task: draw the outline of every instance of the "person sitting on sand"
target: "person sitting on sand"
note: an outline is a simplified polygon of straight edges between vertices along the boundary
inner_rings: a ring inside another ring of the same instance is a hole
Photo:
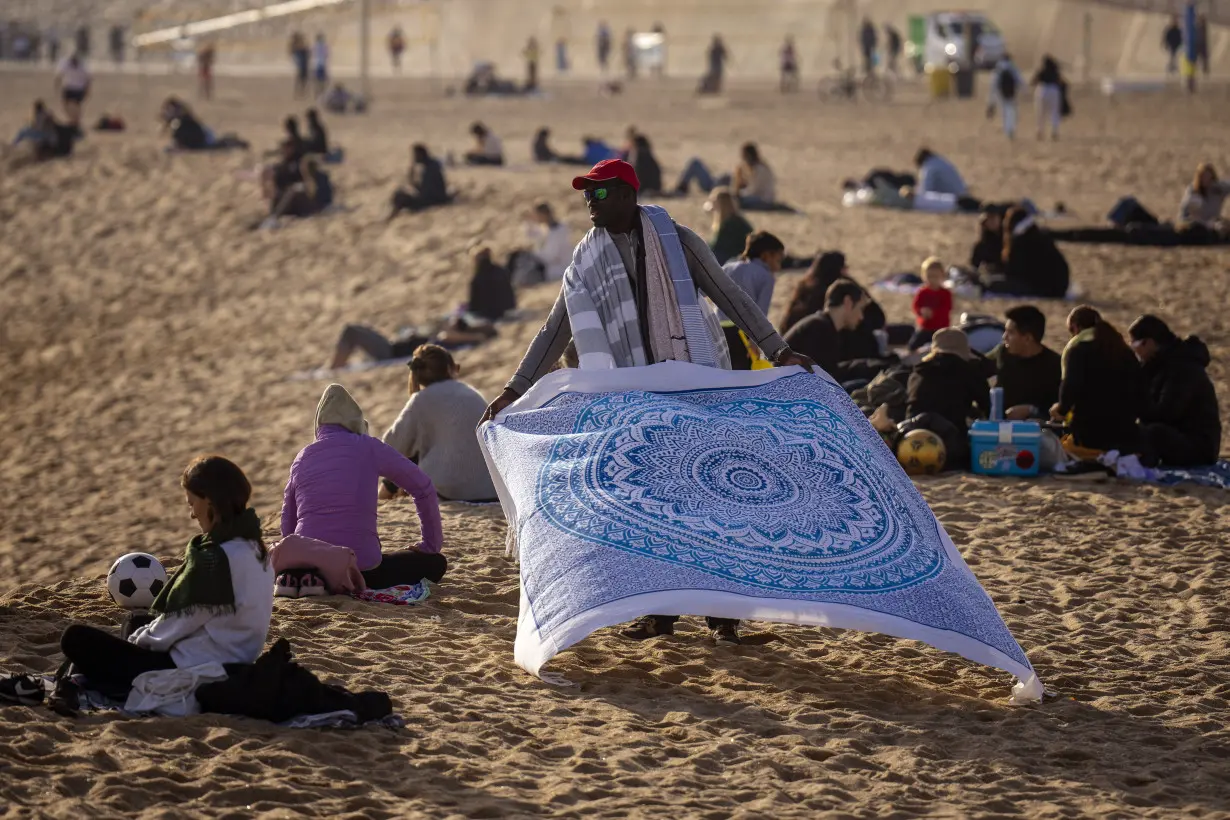
[[[284,136],[276,153],[282,152],[283,147],[288,143],[294,147],[295,159],[299,160],[309,152],[307,142],[302,136],[297,118],[293,116],[287,116],[283,122]]]
[[[1014,206],[1007,213],[1004,220],[1003,259],[1003,277],[987,277],[986,290],[990,293],[1053,299],[1065,298],[1070,285],[1070,269],[1066,259],[1051,237],[1037,225],[1035,218],[1023,208]]]
[[[488,402],[473,387],[459,380],[460,369],[449,352],[441,347],[428,344],[416,349],[409,364],[409,399],[394,423],[383,436],[383,441],[416,463],[432,481],[441,499],[476,502],[496,500],[496,493],[475,432]],[[392,480],[383,479],[380,495],[382,499],[392,498],[402,491]]]
[[[924,147],[919,149],[914,158],[914,163],[917,170],[917,182],[913,189],[915,199],[931,195],[946,195],[956,197],[968,196],[968,187],[955,165],[945,158],[935,153],[928,148]]]
[[[1230,181],[1220,181],[1214,168],[1210,163],[1203,163],[1197,169],[1193,182],[1185,191],[1179,209],[1178,222],[1181,229],[1199,228],[1215,235],[1230,237],[1230,228],[1222,218],[1222,211],[1226,201],[1230,196]]]
[[[719,264],[724,264],[742,253],[746,245],[747,237],[755,230],[740,212],[735,198],[727,188],[720,187],[712,189],[709,200],[705,204],[705,209],[712,212],[712,233],[709,245]]]
[[[984,207],[979,219],[979,237],[971,251],[970,260],[970,268],[976,273],[981,274],[1002,275],[1004,263],[1004,233],[1003,226],[1004,210],[998,206],[989,205]]]
[[[756,144],[749,142],[743,145],[740,152],[740,161],[732,174],[715,178],[699,158],[689,160],[676,186],[676,193],[686,194],[693,180],[703,192],[709,192],[719,186],[728,186],[737,197],[741,207],[747,210],[772,210],[776,205],[776,183],[775,176],[770,167],[761,158]]]
[[[327,133],[316,109],[311,108],[306,111],[305,117],[308,131],[307,135],[303,140],[303,146],[305,153],[315,154],[326,156],[330,154],[329,143]]]
[[[497,321],[516,308],[516,296],[512,283],[512,277],[508,269],[495,264],[490,247],[480,247],[474,254],[474,272],[470,281],[469,298],[466,307],[466,312],[491,322]]]
[[[55,87],[61,94],[66,116],[71,125],[80,126],[83,106],[92,85],[92,76],[85,66],[82,55],[74,53],[63,60],[57,67],[55,75]]]
[[[946,469],[952,469],[968,464],[969,454],[968,433],[971,418],[983,418],[989,414],[989,394],[984,365],[971,349],[965,333],[956,328],[946,327],[937,330],[932,338],[930,350],[913,369],[908,379],[906,415],[912,429],[929,429],[944,440],[947,451]],[[943,420],[923,417],[929,414]]]
[[[180,483],[191,515],[202,531],[189,541],[181,564],[149,607],[152,618],[133,616],[127,627],[146,622],[125,638],[94,626],[71,624],[61,636],[61,649],[75,672],[84,676],[92,688],[123,698],[139,674],[209,664],[254,663],[265,645],[272,613],[274,575],[261,534],[261,519],[249,505],[251,485],[239,466],[220,456],[212,455],[194,459],[182,474]]]
[[[663,191],[661,167],[653,152],[651,144],[645,135],[633,132],[631,136],[631,143],[627,153],[626,161],[632,165],[641,183],[641,191],[646,195],[661,195]]]
[[[556,282],[562,280],[566,270],[572,261],[573,244],[568,227],[557,220],[549,203],[540,202],[525,217],[527,234],[534,244],[533,250],[514,251],[510,256],[507,267],[512,272],[513,282],[518,287],[550,281]]]
[[[59,123],[46,107],[42,100],[38,100],[34,103],[31,122],[19,131],[12,144],[15,147],[25,143],[31,143],[33,158],[37,161],[70,156],[80,132],[76,125]]]
[[[846,257],[839,251],[828,251],[816,256],[806,274],[797,283],[781,323],[782,332],[787,333],[802,320],[825,309],[827,289],[839,279],[851,279]],[[890,343],[901,345],[907,343],[913,332],[913,326],[904,324],[889,324],[881,306],[865,292],[863,317],[854,330],[842,331],[840,335],[842,360],[877,358],[885,355],[876,332],[884,332]]]
[[[1061,356],[1042,343],[1046,327],[1045,315],[1035,306],[1023,305],[1008,310],[1005,314],[1006,319],[1002,342],[988,354],[987,359],[993,364],[997,387],[1003,389],[1004,416],[1010,421],[1047,419],[1051,405],[1058,401],[1062,372]]]
[[[436,492],[431,480],[420,468],[395,449],[368,434],[368,424],[359,405],[342,385],[332,384],[324,391],[315,413],[315,440],[304,448],[293,461],[285,490],[281,518],[281,533],[284,538],[293,533],[353,550],[368,588],[381,589],[404,584],[415,584],[425,578],[438,583],[448,567],[441,550],[443,545],[441,519]],[[384,555],[377,531],[377,502],[380,478],[388,478],[414,498],[423,539],[417,546]]]
[[[393,195],[392,206],[388,219],[392,220],[402,209],[413,213],[449,203],[449,197],[442,163],[430,154],[427,147],[420,142],[411,147],[411,165],[408,177],[408,188],[399,188]]]
[[[1141,456],[1145,466],[1189,467],[1209,465],[1217,462],[1221,440],[1220,412],[1215,386],[1206,372],[1211,358],[1207,347],[1196,335],[1181,340],[1158,316],[1142,315],[1128,329],[1131,347],[1142,364],[1145,387],[1144,405],[1140,412]]]
[[[603,323],[602,313],[590,310],[579,314],[587,323],[575,339],[582,369],[643,366],[669,360],[722,363],[725,358],[717,347],[723,340],[703,326],[684,327],[686,339],[667,338],[649,328],[647,299],[683,271],[668,271],[648,262],[647,242],[673,247],[660,250],[669,265],[683,263],[700,294],[708,297],[778,366],[799,365],[811,371],[815,363],[790,349],[754,302],[724,273],[706,244],[695,233],[673,221],[662,209],[638,204],[639,182],[631,165],[618,159],[601,163],[572,181],[573,189],[583,192],[594,227],[574,253],[583,263],[571,266],[554,306],[515,374],[484,414],[484,422],[495,418],[556,365],[574,334],[573,312],[603,300],[597,294],[612,294],[622,304],[636,306],[630,320],[626,311],[618,322]],[[636,641],[673,633],[676,616],[649,615],[621,633]],[[740,644],[736,620],[711,618],[707,621],[716,642]],[[676,306],[674,320],[682,324],[682,314]]]
[[[784,339],[788,346],[811,359],[835,380],[853,389],[854,383],[870,381],[890,362],[872,359],[847,359],[843,356],[841,332],[855,330],[860,324],[868,297],[863,288],[857,283],[848,279],[838,279],[827,290],[823,309],[807,317],[795,325],[785,334]]]
[[[470,165],[483,165],[500,166],[504,165],[504,159],[502,147],[502,141],[481,122],[476,122],[471,125],[470,132],[475,139],[476,147],[474,151],[468,152],[464,155],[465,162]]]
[[[735,284],[745,291],[767,317],[775,287],[776,276],[782,269],[782,263],[785,257],[785,248],[780,239],[768,232],[761,231],[748,234],[744,251],[740,257],[725,264],[723,269]],[[731,369],[736,370],[752,370],[752,361],[747,342],[733,322],[723,315],[719,315],[731,357]]]
[[[1135,355],[1116,328],[1104,320],[1096,309],[1083,305],[1073,310],[1068,317],[1068,330],[1072,337],[1062,353],[1062,377],[1059,399],[1050,409],[1051,420],[1065,422],[1070,435],[1064,446],[1070,451],[1116,451],[1133,454],[1138,448],[1137,420],[1144,403],[1142,375]]]
[[[298,164],[300,171],[300,179],[287,185],[276,192],[268,219],[262,224],[269,225],[269,220],[275,220],[281,217],[290,217],[303,218],[320,214],[333,204],[333,185],[328,175],[323,169],[318,156],[312,155],[302,159]],[[288,152],[294,149],[287,148]]]
[[[362,96],[349,91],[340,83],[334,83],[331,87],[317,98],[317,105],[327,111],[334,114],[345,114],[351,112],[362,113],[366,110],[367,104],[366,99]]]

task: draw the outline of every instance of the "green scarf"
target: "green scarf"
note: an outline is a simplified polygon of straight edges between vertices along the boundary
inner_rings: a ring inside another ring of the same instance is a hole
[[[228,558],[221,545],[236,538],[257,541],[261,538],[261,522],[253,508],[248,508],[236,519],[218,524],[208,532],[193,537],[187,545],[184,561],[151,605],[151,611],[170,616],[193,613],[202,609],[217,614],[235,613],[235,600]]]
[[[1061,357],[1061,378],[1066,378],[1068,362],[1072,350],[1079,344],[1092,341],[1095,335],[1095,328],[1089,328],[1081,331],[1071,338],[1065,347]]]

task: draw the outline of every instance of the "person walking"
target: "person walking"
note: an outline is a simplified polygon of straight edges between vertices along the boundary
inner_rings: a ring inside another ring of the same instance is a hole
[[[294,65],[295,73],[294,98],[300,98],[306,96],[308,92],[308,81],[310,57],[310,51],[305,37],[301,32],[295,31],[290,38],[288,51]]]
[[[526,66],[526,78],[524,91],[531,92],[538,90],[538,67],[540,56],[540,48],[536,37],[530,36],[522,53]]]
[[[330,50],[323,33],[317,33],[312,52],[313,72],[315,84],[315,93],[318,98],[328,87]]]
[[[395,72],[400,73],[402,56],[406,48],[406,39],[400,26],[396,26],[388,33],[387,46],[392,66]]]
[[[1183,33],[1177,15],[1172,17],[1169,24],[1163,34],[1162,44],[1168,55],[1167,70],[1167,75],[1175,75],[1178,71],[1178,54],[1184,43]]]
[[[793,37],[787,35],[781,49],[780,56],[780,82],[779,86],[781,93],[797,92],[799,85],[799,77],[797,55]]]
[[[1058,140],[1060,123],[1064,113],[1065,83],[1057,62],[1051,56],[1045,55],[1040,67],[1031,80],[1035,90],[1038,115],[1037,138],[1042,141],[1049,122],[1052,140]]]
[[[610,55],[612,44],[612,36],[611,31],[608,25],[605,21],[600,21],[598,25],[596,36],[596,53],[601,73],[605,76],[608,72]]]
[[[903,50],[903,41],[900,33],[892,24],[885,24],[884,28],[887,56],[887,70],[894,79],[899,79],[899,60]]]
[[[878,44],[878,35],[875,27],[869,18],[864,18],[860,33],[860,47],[864,63],[864,74],[869,77],[875,74],[875,57]]]
[[[991,86],[987,112],[989,118],[997,107],[1001,113],[1003,133],[1011,140],[1015,139],[1018,116],[1017,96],[1020,89],[1024,87],[1024,80],[1009,54],[1005,53],[995,66]]]

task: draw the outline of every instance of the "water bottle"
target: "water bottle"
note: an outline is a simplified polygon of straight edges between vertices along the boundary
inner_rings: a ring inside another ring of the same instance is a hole
[[[995,387],[990,390],[991,421],[996,422],[1002,422],[1004,419],[1004,393],[1002,387]]]

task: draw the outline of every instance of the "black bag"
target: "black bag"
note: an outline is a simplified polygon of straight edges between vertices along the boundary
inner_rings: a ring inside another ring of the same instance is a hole
[[[1070,117],[1073,113],[1073,109],[1070,102],[1068,84],[1065,82],[1060,85],[1061,100],[1060,101],[1060,111],[1061,117],[1065,118]]]
[[[997,87],[1001,99],[1005,101],[1014,101],[1017,90],[1017,83],[1015,73],[1011,69],[1005,68],[1000,71],[997,78]]]

